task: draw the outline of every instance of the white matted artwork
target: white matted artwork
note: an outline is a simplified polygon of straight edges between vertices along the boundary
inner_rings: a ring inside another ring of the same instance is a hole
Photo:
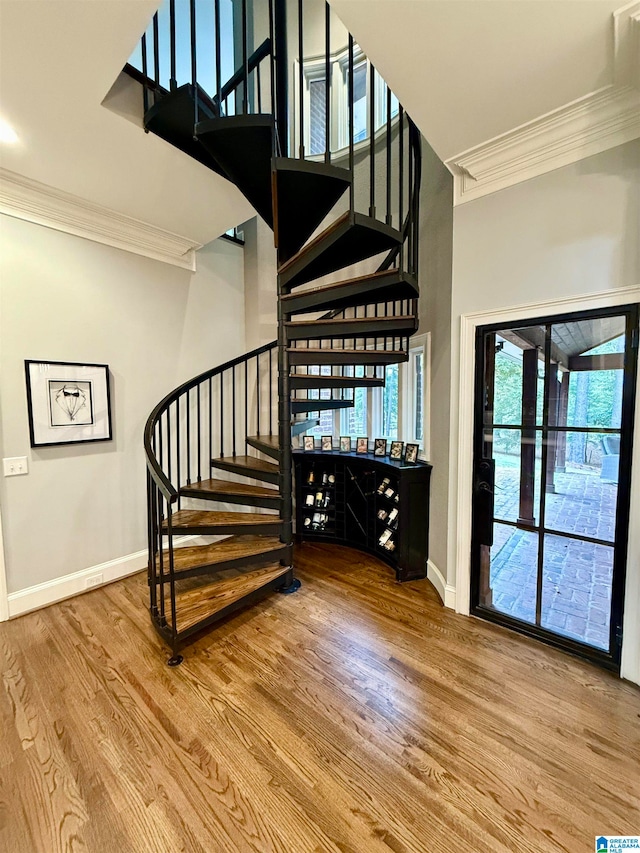
[[[53,362],[26,360],[25,365],[31,447],[109,440],[112,439],[108,365]]]

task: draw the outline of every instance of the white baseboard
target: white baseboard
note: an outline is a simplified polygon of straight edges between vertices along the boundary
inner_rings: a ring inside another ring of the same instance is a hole
[[[13,618],[112,582],[118,580],[145,569],[148,561],[148,553],[146,549],[39,584],[24,589],[8,595],[9,618]],[[102,581],[94,586],[87,588],[86,583],[88,579],[97,575],[102,575]]]
[[[8,618],[13,618],[44,607],[124,578],[147,568],[148,553],[145,549],[61,577],[32,586],[8,595]],[[175,539],[175,545],[193,545],[204,544],[204,537],[192,536],[186,536]],[[87,587],[87,580],[97,575],[103,576],[99,582]]]
[[[433,584],[445,607],[455,610],[456,604],[456,588],[446,582],[444,577],[436,565],[431,560],[427,560],[427,579]]]

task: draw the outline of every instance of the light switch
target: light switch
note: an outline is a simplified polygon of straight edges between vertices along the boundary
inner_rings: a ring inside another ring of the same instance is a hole
[[[28,474],[28,461],[27,457],[12,457],[3,459],[4,473],[5,477]]]

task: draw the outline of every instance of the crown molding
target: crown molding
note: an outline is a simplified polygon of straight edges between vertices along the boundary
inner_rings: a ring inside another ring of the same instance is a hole
[[[202,244],[125,215],[0,167],[0,213],[160,261],[192,271],[196,269],[196,252]]]
[[[445,164],[454,176],[454,206],[497,191],[625,143],[640,137],[640,2],[633,2],[612,14],[614,70],[614,82],[447,160]]]

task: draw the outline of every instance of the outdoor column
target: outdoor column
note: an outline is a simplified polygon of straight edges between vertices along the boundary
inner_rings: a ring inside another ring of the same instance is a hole
[[[568,418],[568,410],[570,371],[563,371],[561,384],[559,390],[557,426],[561,427],[566,427]],[[555,470],[559,473],[565,473],[566,469],[566,432],[561,432],[557,434],[556,450],[556,463]]]
[[[520,495],[518,523],[530,525],[535,524],[534,511],[535,459],[536,444],[535,437],[537,389],[538,351],[534,348],[523,351],[522,372],[522,420],[521,445]]]
[[[548,425],[549,427],[547,445],[546,480],[546,493],[555,493],[555,487],[554,476],[556,468],[557,439],[558,435],[552,428],[558,425],[560,393],[560,384],[557,379],[558,364],[551,362],[550,367],[551,375],[549,378],[549,402]]]

